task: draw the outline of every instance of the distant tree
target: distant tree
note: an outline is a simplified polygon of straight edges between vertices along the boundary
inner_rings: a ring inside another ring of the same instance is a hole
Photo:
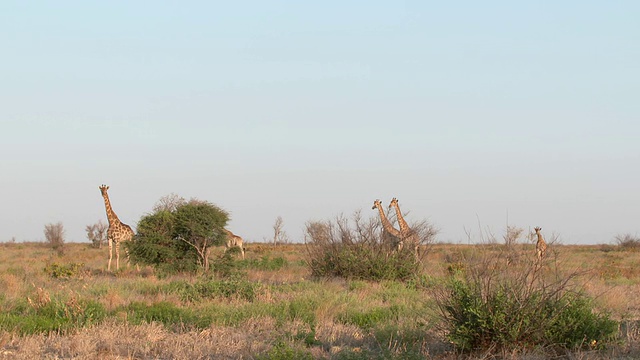
[[[640,248],[640,238],[627,233],[628,234],[619,234],[615,236],[615,241],[617,245],[621,248],[626,249],[635,249]]]
[[[138,232],[134,241],[125,244],[133,262],[151,265],[159,269],[169,272],[195,271],[200,268],[206,272],[209,268],[209,256],[211,246],[218,246],[223,244],[226,239],[226,235],[223,230],[228,220],[227,212],[208,202],[194,199],[177,206],[171,210],[167,208],[159,208],[153,213],[143,217],[139,222],[137,228]]]
[[[64,253],[64,239],[65,231],[62,222],[59,222],[54,224],[52,223],[45,225],[44,234],[48,244],[50,245],[52,249],[56,251],[61,255]]]
[[[515,227],[517,226],[508,225],[506,229],[506,232],[503,236],[504,241],[506,246],[511,246],[516,244],[518,240],[521,236],[524,230],[523,228]]]
[[[287,234],[283,229],[283,220],[281,216],[278,216],[273,226],[274,232],[273,243],[275,247],[278,243],[285,244],[289,242],[289,239]]]
[[[107,240],[107,235],[108,225],[101,220],[97,221],[99,222],[89,225],[87,225],[85,229],[87,233],[87,238],[91,241],[94,248],[101,248],[103,244],[106,244]]]

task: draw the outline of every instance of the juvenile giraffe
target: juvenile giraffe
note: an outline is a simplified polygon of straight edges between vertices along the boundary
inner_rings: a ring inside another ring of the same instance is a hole
[[[116,269],[119,269],[119,247],[121,242],[129,241],[133,238],[134,234],[133,230],[127,225],[121,222],[113,210],[111,206],[107,191],[109,187],[103,184],[99,188],[104,199],[107,217],[108,218],[109,226],[107,233],[109,249],[109,254],[108,271],[110,271],[112,256],[112,248],[115,244],[116,262]]]
[[[400,232],[402,236],[403,240],[408,240],[409,243],[414,246],[414,251],[416,255],[418,255],[419,245],[419,240],[417,235],[409,226],[405,220],[399,207],[398,200],[394,197],[389,204],[389,208],[394,207],[396,212],[396,217],[400,228]]]
[[[242,258],[244,261],[245,257],[245,253],[243,245],[243,239],[239,236],[234,234],[230,231],[226,229],[224,229],[227,235],[226,234],[227,238],[225,245],[225,246],[227,250],[233,247],[239,247],[242,255]]]
[[[547,249],[547,245],[541,233],[542,228],[538,227],[535,227],[534,229],[537,236],[536,249],[536,255],[538,260],[541,260],[542,258],[545,254]]]
[[[384,233],[397,239],[393,241],[395,246],[393,246],[397,251],[402,250],[404,244],[402,235],[400,231],[394,228],[392,224],[389,221],[385,214],[380,200],[375,200],[372,209],[378,209],[380,218],[381,218],[381,222],[383,227]]]

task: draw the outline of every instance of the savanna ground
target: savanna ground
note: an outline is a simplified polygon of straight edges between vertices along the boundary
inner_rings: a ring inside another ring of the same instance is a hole
[[[515,354],[459,353],[449,343],[439,325],[433,289],[469,256],[493,256],[499,245],[458,245],[438,244],[431,246],[424,261],[423,276],[407,282],[388,281],[378,282],[337,279],[311,279],[304,245],[247,244],[246,261],[235,257],[230,276],[161,276],[149,268],[123,267],[115,273],[106,272],[107,248],[96,249],[85,243],[67,243],[61,256],[42,243],[16,243],[0,245],[0,359],[372,359],[377,359],[545,358],[545,350],[533,349]],[[637,323],[640,318],[640,252],[609,245],[589,246],[570,246],[554,245],[558,267],[580,274],[573,279],[595,300],[596,310],[606,312],[620,324],[618,339],[603,349],[568,351],[559,357],[570,359],[640,359],[640,336]],[[519,244],[516,251],[528,256],[533,254],[533,244]],[[223,248],[216,248],[212,258],[222,257]]]

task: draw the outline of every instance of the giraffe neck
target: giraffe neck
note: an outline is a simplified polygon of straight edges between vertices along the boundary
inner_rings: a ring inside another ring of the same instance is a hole
[[[376,206],[379,212],[384,230],[397,237],[400,237],[400,232],[393,227],[392,225],[388,220],[381,205],[377,204],[379,205]]]
[[[120,220],[119,219],[113,210],[111,206],[109,198],[107,194],[106,194],[102,197],[104,197],[105,205],[106,212],[109,224],[111,226],[118,224],[120,224]]]
[[[538,242],[540,243],[544,243],[544,240],[542,235],[540,235],[542,234],[538,232],[537,234]]]
[[[396,210],[396,215],[400,229],[401,232],[406,233],[410,231],[410,229],[403,217],[401,211],[397,202],[394,202],[393,204]]]

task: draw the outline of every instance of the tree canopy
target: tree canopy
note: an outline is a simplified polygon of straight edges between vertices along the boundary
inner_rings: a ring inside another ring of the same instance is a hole
[[[184,202],[172,208],[166,208],[156,207],[154,212],[141,218],[137,227],[138,234],[133,241],[126,245],[132,261],[136,263],[150,265],[167,272],[196,271],[200,269],[207,271],[209,266],[208,258],[211,246],[223,245],[227,234],[223,230],[228,220],[228,213],[214,204],[192,198],[189,202]]]

